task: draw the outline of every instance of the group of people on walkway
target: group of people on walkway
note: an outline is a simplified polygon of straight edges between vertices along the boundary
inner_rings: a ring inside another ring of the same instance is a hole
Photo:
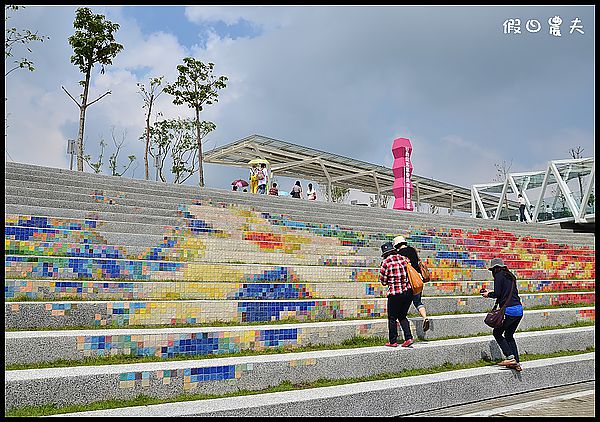
[[[304,199],[304,195],[302,187],[300,181],[296,181],[291,190],[290,191],[290,196],[294,198]],[[311,200],[317,200],[317,192],[313,187],[312,183],[308,183],[308,188],[306,194],[306,199]]]
[[[265,163],[261,163],[259,168],[257,164],[253,164],[250,169],[249,180],[250,193],[255,194],[265,194],[279,196],[279,188],[276,182],[269,183],[269,173]],[[300,181],[296,181],[290,190],[289,195],[294,198],[304,198],[304,193]],[[311,200],[317,200],[317,193],[312,183],[309,183],[306,195],[306,199]],[[241,187],[234,183],[233,190],[236,191]],[[267,193],[267,186],[271,186],[270,187]]]
[[[422,276],[420,259],[415,248],[409,245],[404,236],[396,236],[392,242],[387,242],[381,245],[382,259],[379,274],[379,280],[381,284],[388,287],[387,295],[388,328],[389,340],[384,346],[393,347],[398,347],[398,322],[403,333],[404,341],[400,347],[410,347],[414,342],[407,316],[411,302],[422,317],[422,326],[424,333],[430,329],[430,322],[421,299],[421,293],[414,294],[409,278],[409,265]],[[486,298],[495,298],[498,306],[505,308],[503,324],[493,329],[493,335],[506,359],[498,364],[521,372],[517,347],[514,337],[514,333],[523,316],[523,307],[518,292],[515,276],[507,267],[501,258],[492,258],[489,269],[494,279],[494,288],[492,292],[482,288],[479,293]]]
[[[259,168],[257,164],[253,164],[250,169],[249,181],[250,187],[250,192],[254,194],[266,194],[266,188],[268,185],[268,180],[269,174],[265,163],[261,163]]]

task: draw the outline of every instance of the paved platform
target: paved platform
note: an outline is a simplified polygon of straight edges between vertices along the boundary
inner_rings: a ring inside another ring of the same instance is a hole
[[[505,417],[528,416],[553,417],[569,416],[574,417],[595,417],[595,381],[589,381],[533,391],[525,393],[516,394],[468,404],[454,406],[442,409],[416,413],[408,416],[421,417],[454,417],[458,416],[475,417],[501,416]]]

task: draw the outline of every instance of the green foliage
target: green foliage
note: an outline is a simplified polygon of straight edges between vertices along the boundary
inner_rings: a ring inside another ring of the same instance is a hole
[[[164,92],[174,96],[173,104],[180,105],[187,104],[189,107],[202,112],[204,104],[210,105],[214,102],[218,102],[218,90],[226,87],[226,81],[229,79],[225,76],[216,77],[212,74],[214,66],[213,63],[204,64],[204,63],[191,57],[183,58],[184,64],[176,66],[179,73],[177,80],[173,83],[168,85],[164,88]]]
[[[41,35],[28,29],[20,30],[15,27],[7,27],[9,16],[8,12],[17,10],[24,7],[23,6],[9,5],[5,5],[5,60],[13,56],[13,49],[15,45],[21,44],[25,45],[26,48],[31,54],[32,50],[26,45],[34,41],[38,41],[42,42],[50,37]],[[22,58],[14,61],[15,66],[5,73],[5,76],[17,69],[22,68],[34,71],[35,69],[32,61],[26,58]]]
[[[74,24],[75,34],[69,37],[69,42],[73,48],[74,53],[71,57],[71,62],[79,67],[82,73],[87,74],[96,63],[104,65],[108,65],[112,64],[112,59],[123,49],[122,45],[115,42],[113,33],[119,29],[119,24],[110,22],[105,20],[105,16],[100,14],[95,14],[88,8],[82,7],[77,9]]]
[[[164,88],[164,92],[174,96],[173,103],[177,105],[187,104],[191,108],[195,110],[196,118],[196,135],[198,162],[199,185],[204,187],[204,180],[202,162],[202,146],[203,130],[200,118],[200,113],[203,109],[204,105],[209,105],[218,101],[218,90],[222,89],[226,87],[226,82],[228,78],[225,76],[216,77],[213,73],[214,64],[210,63],[206,64],[191,57],[183,58],[184,64],[176,66],[180,74],[174,83],[168,85]]]
[[[116,176],[122,176],[130,167],[136,158],[135,155],[128,155],[128,164],[123,165],[124,169],[120,173],[118,170],[118,156],[121,148],[125,140],[126,134],[125,130],[123,134],[120,142],[116,140],[115,133],[115,129],[113,126],[111,135],[116,149],[109,157],[109,168],[111,171],[111,175]],[[84,160],[92,169],[97,174],[102,173],[103,156],[106,145],[107,145],[103,138],[101,138],[100,143],[101,152],[100,152],[97,163],[91,162],[91,155],[84,155]]]
[[[103,164],[103,155],[106,144],[106,142],[101,137],[100,144],[101,152],[100,152],[97,163],[91,162],[91,155],[84,155],[84,161],[91,167],[93,171],[97,174],[101,173],[101,169]]]
[[[341,203],[347,198],[350,192],[349,188],[344,188],[337,186],[332,186],[331,193],[331,198],[332,202]],[[327,197],[327,192],[326,195]]]
[[[140,83],[135,84],[139,87],[138,93],[140,94],[144,102],[142,108],[147,108],[151,107],[152,103],[164,92],[164,87],[162,88],[160,87],[163,81],[164,75],[159,77],[151,78],[150,81],[150,87],[146,88],[144,84]]]
[[[168,119],[155,122],[150,128],[150,154],[154,157],[159,153],[161,157],[161,165],[159,171],[160,179],[167,182],[163,172],[164,162],[169,153],[172,161],[171,172],[175,176],[173,183],[182,183],[196,172],[198,143],[196,141],[196,125],[193,119],[186,119],[179,118],[175,119]],[[201,121],[200,126],[201,137],[205,136],[217,127],[214,123],[207,121]],[[141,135],[140,139],[143,139],[145,135]]]
[[[129,155],[128,158],[129,161],[128,164],[123,165],[123,169],[119,174],[117,160],[118,162],[118,155],[123,144],[125,140],[126,135],[126,131],[123,132],[122,138],[120,142],[117,141],[114,133],[115,129],[113,126],[111,135],[115,146],[115,151],[109,158],[109,167],[113,176],[121,176],[129,169],[137,157],[134,155]]]

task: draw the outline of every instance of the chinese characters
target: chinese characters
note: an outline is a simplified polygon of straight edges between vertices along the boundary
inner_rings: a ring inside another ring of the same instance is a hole
[[[521,18],[511,18],[503,21],[503,34],[521,34]],[[548,25],[548,34],[555,37],[562,37],[561,27],[563,20],[560,16],[556,15],[547,19]],[[530,33],[536,33],[542,31],[542,25],[538,19],[529,19],[525,21],[525,30]],[[580,34],[584,34],[583,26],[581,18],[577,17],[570,21],[571,25],[569,28],[569,34],[576,32]]]

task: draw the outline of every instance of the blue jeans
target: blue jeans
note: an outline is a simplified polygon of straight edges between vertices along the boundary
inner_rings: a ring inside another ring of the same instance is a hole
[[[506,357],[513,355],[516,361],[519,362],[519,357],[516,343],[513,336],[522,317],[523,316],[510,316],[506,315],[503,325],[500,327],[493,329],[493,335],[502,351]]]
[[[417,310],[417,311],[422,307],[424,307],[424,305],[421,300],[421,293],[418,293],[420,294],[413,295],[412,302],[415,307]]]
[[[259,185],[257,190],[258,194],[266,194],[266,185]]]

